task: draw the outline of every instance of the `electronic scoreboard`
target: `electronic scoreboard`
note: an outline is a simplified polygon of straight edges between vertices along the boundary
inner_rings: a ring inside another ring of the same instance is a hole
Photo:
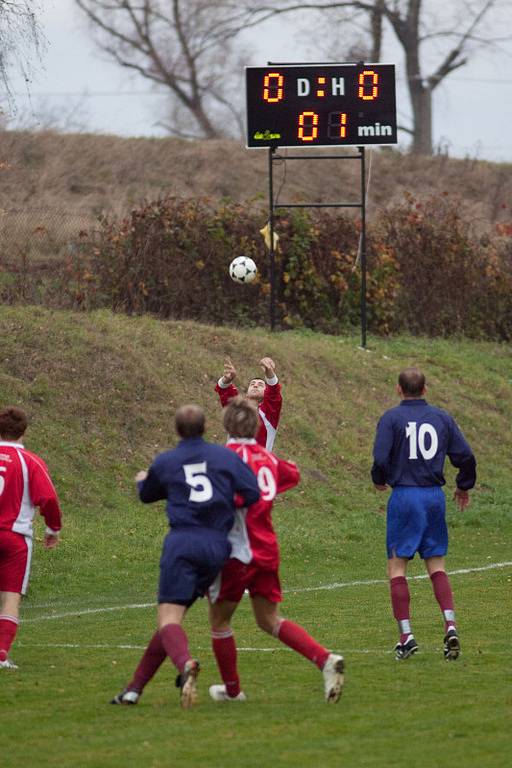
[[[247,125],[247,147],[350,146],[396,144],[397,138],[395,84],[395,69],[393,64],[311,64],[289,65],[272,64],[266,67],[246,67]]]

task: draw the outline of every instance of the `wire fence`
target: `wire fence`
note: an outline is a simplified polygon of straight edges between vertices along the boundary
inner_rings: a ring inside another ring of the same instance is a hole
[[[0,209],[0,265],[13,268],[29,263],[35,266],[53,261],[59,261],[75,252],[79,241],[87,236],[90,240],[98,230],[100,226],[98,218],[89,212],[75,211],[66,211],[55,209],[14,208],[12,209]]]

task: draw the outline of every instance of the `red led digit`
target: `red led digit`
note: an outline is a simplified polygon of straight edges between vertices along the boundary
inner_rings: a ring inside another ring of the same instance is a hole
[[[319,117],[317,113],[310,111],[300,113],[299,119],[298,138],[305,142],[314,141],[318,136],[318,127]]]
[[[378,73],[372,70],[365,70],[359,74],[358,95],[362,100],[373,100],[377,98],[379,89],[378,87],[379,79]]]
[[[281,73],[273,72],[265,75],[264,82],[263,99],[269,103],[274,103],[278,102],[283,98],[284,92],[284,77]]]
[[[347,134],[347,113],[337,112],[331,112],[328,116],[328,138],[333,139],[346,138]]]

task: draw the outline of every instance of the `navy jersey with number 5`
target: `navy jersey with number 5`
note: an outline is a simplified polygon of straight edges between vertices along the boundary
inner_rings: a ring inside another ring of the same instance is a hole
[[[217,531],[227,535],[234,523],[234,495],[239,492],[248,506],[256,502],[260,494],[256,477],[246,464],[234,453],[226,448],[206,442],[200,437],[182,439],[176,448],[158,455],[151,466],[145,481],[138,483],[140,501],[147,503],[162,500],[167,500],[166,511],[172,528],[192,527]]]
[[[462,490],[468,490],[474,486],[476,479],[476,462],[471,449],[452,416],[441,409],[430,405],[423,399],[405,399],[397,406],[385,412],[378,423],[373,453],[374,461],[371,473],[373,482],[378,485],[426,487],[445,485],[443,472],[446,455],[459,471],[456,478],[456,486]]]

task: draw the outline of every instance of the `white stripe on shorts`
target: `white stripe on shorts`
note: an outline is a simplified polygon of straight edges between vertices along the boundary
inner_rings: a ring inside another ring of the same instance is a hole
[[[31,563],[33,547],[33,542],[31,536],[24,536],[25,541],[27,546],[27,559],[24,577],[23,580],[21,592],[22,595],[26,595],[28,588],[30,574],[31,568]]]

